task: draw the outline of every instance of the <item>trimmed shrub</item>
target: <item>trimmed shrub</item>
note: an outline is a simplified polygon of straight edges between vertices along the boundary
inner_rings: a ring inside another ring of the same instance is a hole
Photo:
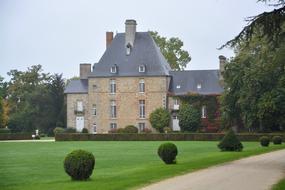
[[[272,138],[273,144],[277,145],[282,144],[282,137],[280,136],[275,136]]]
[[[67,128],[64,130],[64,133],[76,133],[76,129],[74,128],[69,128],[71,127]]]
[[[56,134],[60,133],[64,133],[65,129],[60,127],[56,127],[55,129],[54,127],[53,133]]]
[[[89,133],[89,132],[87,128],[83,128],[82,131],[82,133]]]
[[[129,125],[125,127],[123,131],[123,133],[138,133],[138,128],[132,125]]]
[[[161,144],[158,149],[158,154],[161,159],[167,164],[175,164],[176,162],[176,157],[178,153],[178,151],[176,145],[172,143],[163,143],[165,144]]]
[[[171,119],[171,115],[170,115],[169,111],[163,108],[157,108],[157,109],[153,111],[150,115],[149,120],[153,128],[154,128],[160,132],[164,132],[163,129],[164,127],[168,127]]]
[[[225,135],[218,145],[218,148],[222,149],[220,150],[223,151],[242,151],[243,147],[242,143],[240,141],[233,130],[231,128]]]
[[[4,134],[11,133],[11,130],[8,128],[0,128],[0,132],[1,134],[4,133]]]
[[[181,105],[178,115],[179,123],[179,125],[182,131],[196,132],[199,128],[201,125],[201,115],[200,111],[193,106],[187,103],[185,103]]]
[[[270,143],[270,141],[269,137],[265,136],[261,136],[263,137],[260,137],[260,142],[261,146],[266,147],[268,147]]]
[[[95,164],[95,158],[93,154],[89,152],[82,150],[74,150],[65,157],[64,164],[64,168],[66,173],[74,180],[87,180],[92,174]]]

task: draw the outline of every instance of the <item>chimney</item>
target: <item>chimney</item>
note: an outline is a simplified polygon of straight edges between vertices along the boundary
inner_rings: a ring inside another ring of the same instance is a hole
[[[80,79],[87,79],[88,77],[88,75],[91,71],[91,64],[87,63],[83,63],[81,64],[80,65]]]
[[[222,55],[220,55],[219,58],[219,66],[220,72],[224,72],[224,68],[226,63],[226,57]]]
[[[136,30],[136,26],[137,24],[135,20],[126,20],[125,23],[125,47],[130,46],[131,49],[134,45]]]
[[[219,71],[220,69],[219,73],[219,77],[220,83],[223,87],[224,85],[224,81],[223,74],[226,63],[226,57],[222,55],[221,55],[217,58],[219,58]]]
[[[113,39],[113,32],[106,32],[106,49],[109,47]]]

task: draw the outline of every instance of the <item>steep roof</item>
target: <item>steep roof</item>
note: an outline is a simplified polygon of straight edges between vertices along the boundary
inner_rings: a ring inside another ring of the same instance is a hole
[[[84,93],[88,93],[88,79],[81,79],[77,80],[71,80],[66,87],[65,91],[63,92],[66,93],[71,94]]]
[[[125,33],[118,33],[113,40],[110,46],[108,47],[98,63],[94,64],[92,73],[88,77],[93,77],[130,76],[164,76],[169,75],[170,67],[154,41],[151,36],[148,32],[136,32],[134,46],[131,50],[130,55],[126,55],[125,38]],[[147,72],[141,73],[139,71],[139,66],[144,64]],[[117,65],[117,73],[110,73],[110,67]]]
[[[186,95],[189,93],[195,93],[205,95],[215,95],[223,93],[223,89],[219,83],[219,70],[189,70],[187,71],[170,71],[170,75],[172,76],[170,91],[174,95]]]

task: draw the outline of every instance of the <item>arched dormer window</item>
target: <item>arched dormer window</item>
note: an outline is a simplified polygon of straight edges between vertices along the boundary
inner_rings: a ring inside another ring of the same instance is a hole
[[[140,65],[139,67],[139,71],[140,73],[144,73],[146,69],[145,70],[145,65]]]

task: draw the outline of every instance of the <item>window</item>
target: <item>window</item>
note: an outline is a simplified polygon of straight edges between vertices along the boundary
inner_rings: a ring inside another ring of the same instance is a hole
[[[83,110],[83,102],[81,101],[77,101],[77,111],[82,112]]]
[[[139,92],[141,93],[145,92],[145,84],[144,79],[140,79],[139,84]]]
[[[176,115],[174,115],[172,116],[173,120],[177,120],[178,118],[178,116]]]
[[[179,105],[178,99],[176,97],[174,100],[174,105]]]
[[[95,122],[92,127],[93,127],[93,133],[97,133],[97,126]]]
[[[179,88],[182,86],[178,85],[176,87],[177,89],[181,89]]]
[[[93,104],[92,109],[92,115],[95,116],[98,114],[95,112],[97,112],[96,108],[96,104]]]
[[[113,73],[117,73],[117,66],[115,65],[111,67],[110,72]]]
[[[132,47],[130,43],[129,42],[126,46],[126,55],[130,55],[131,51],[131,47]]]
[[[145,100],[139,100],[139,118],[145,118]]]
[[[116,102],[117,101],[113,100],[111,102],[111,118],[116,118],[117,115],[116,110]]]
[[[110,123],[110,129],[112,130],[113,129],[117,129],[117,123]]]
[[[139,125],[139,131],[142,132],[145,130],[145,123],[139,123],[138,127]]]
[[[116,80],[115,79],[111,79],[110,82],[110,93],[115,94],[116,92]]]
[[[140,73],[144,73],[145,71],[145,65],[140,65],[139,67],[139,71]]]
[[[202,106],[201,114],[201,118],[206,118],[206,106]]]
[[[201,87],[201,83],[198,83],[197,85],[197,89],[200,90],[202,86]]]

